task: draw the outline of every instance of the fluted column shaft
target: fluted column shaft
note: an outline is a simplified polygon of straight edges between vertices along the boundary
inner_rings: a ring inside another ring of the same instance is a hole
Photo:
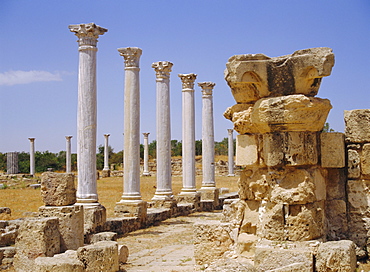
[[[185,194],[189,193],[191,194],[196,193],[195,166],[195,116],[194,93],[194,82],[196,78],[196,74],[190,73],[192,74],[178,74],[182,82],[182,161],[183,187],[180,194]]]
[[[141,200],[140,187],[140,96],[139,73],[140,70],[139,65],[139,60],[142,53],[142,49],[135,47],[129,47],[125,48],[119,48],[120,55],[124,57],[125,67],[124,102],[124,181],[124,190],[121,201],[134,201]]]
[[[213,107],[213,98],[212,94],[215,83],[209,82],[203,82],[198,84],[202,89],[202,165],[203,173],[202,188],[207,187],[215,187],[215,173],[214,160],[215,156],[214,141],[214,130]]]
[[[65,136],[66,140],[66,173],[70,173],[72,172],[71,169],[71,140],[72,136]]]
[[[233,129],[228,129],[228,172],[229,172],[228,176],[234,176],[234,148],[233,133]]]
[[[144,162],[143,176],[150,176],[149,169],[149,158],[148,137],[150,133],[143,133],[144,137],[144,143],[143,141],[144,149]]]
[[[109,167],[109,150],[108,139],[110,135],[111,134],[104,134],[105,139],[104,152],[104,166],[103,170],[110,170]]]
[[[30,141],[30,175],[35,175],[35,138],[28,138]]]
[[[96,76],[96,58],[97,48],[96,46],[99,35],[103,35],[107,30],[92,23],[88,24],[70,25],[69,28],[78,37],[79,49],[79,63],[78,86],[78,106],[77,129],[77,155],[78,175],[77,198],[77,202],[82,203],[94,203],[98,202],[96,175],[96,139],[97,121]]]
[[[8,152],[7,155],[7,174],[18,174],[19,170],[18,163],[18,152]]]
[[[171,172],[171,135],[170,112],[170,88],[169,84],[170,80],[170,74],[173,63],[166,61],[161,61],[152,64],[152,66],[155,70],[156,74],[156,128],[157,144],[156,148],[157,170],[157,188],[153,200],[169,200],[173,198]]]

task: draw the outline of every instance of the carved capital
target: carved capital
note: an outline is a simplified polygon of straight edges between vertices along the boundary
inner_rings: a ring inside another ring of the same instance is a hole
[[[166,78],[170,76],[171,69],[173,65],[174,64],[168,61],[161,61],[157,62],[154,62],[152,65],[152,69],[153,67],[156,73],[156,77],[159,78]]]
[[[143,133],[144,137],[144,138],[148,138],[148,137],[150,133]]]
[[[200,82],[202,83],[198,83],[198,87],[199,85],[202,89],[202,92],[203,96],[208,96],[212,95],[213,89],[215,85],[215,83],[211,82]]]
[[[193,89],[194,87],[194,82],[197,76],[196,74],[192,73],[188,74],[180,74],[178,75],[180,78],[182,82],[182,89]]]
[[[125,48],[118,48],[120,55],[124,57],[125,66],[126,68],[130,67],[135,68],[139,68],[139,63],[140,57],[142,53],[142,49],[141,49],[137,47],[127,47]]]
[[[70,141],[70,139],[74,136],[65,136],[66,140],[69,141]]]
[[[78,42],[80,47],[85,46],[96,47],[98,37],[108,31],[107,29],[99,26],[94,23],[87,23],[89,24],[85,24],[69,25],[69,27],[70,31],[75,33],[75,35],[79,38]]]
[[[35,138],[28,138],[32,144],[35,140]]]
[[[111,135],[109,134],[104,134],[104,137],[107,138]]]
[[[227,129],[229,137],[230,136],[233,134],[234,129]]]

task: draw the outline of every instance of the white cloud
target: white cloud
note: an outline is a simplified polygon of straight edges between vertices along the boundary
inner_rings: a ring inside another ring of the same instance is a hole
[[[21,70],[15,71],[11,70],[6,72],[0,73],[0,85],[8,85],[8,86],[20,84],[28,84],[34,82],[60,81],[62,81],[61,74],[58,72],[52,73],[45,71],[19,71]]]

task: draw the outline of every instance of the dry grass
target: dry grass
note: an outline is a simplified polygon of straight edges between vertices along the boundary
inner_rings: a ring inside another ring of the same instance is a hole
[[[14,188],[0,189],[0,207],[9,207],[12,211],[12,215],[10,219],[14,219],[26,216],[28,212],[37,212],[39,207],[43,205],[40,193],[40,189],[22,188]],[[110,178],[104,178],[97,181],[98,189],[99,201],[107,210],[107,217],[114,217],[114,206],[121,198],[123,191],[123,177],[112,177]],[[143,200],[148,201],[154,196],[156,183],[156,177],[141,177],[141,192]],[[238,177],[216,177],[216,183],[218,188],[225,187],[230,189],[230,191],[237,191],[237,181]],[[173,194],[176,195],[181,191],[182,185],[182,177],[172,177]],[[196,183],[198,190],[201,186],[202,176],[196,176]]]

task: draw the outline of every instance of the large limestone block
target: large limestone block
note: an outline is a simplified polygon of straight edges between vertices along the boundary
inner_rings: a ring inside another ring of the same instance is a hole
[[[312,167],[313,168],[301,169],[295,168],[273,169],[268,170],[264,168],[256,169],[246,169],[240,173],[240,177],[238,181],[239,189],[239,197],[243,200],[271,201],[275,203],[288,204],[302,204],[311,203],[315,201],[320,201],[326,199],[326,186],[324,174],[320,168]]]
[[[334,241],[337,240],[345,239],[348,231],[347,208],[347,203],[343,200],[330,200],[326,202],[326,216],[328,224],[327,238]]]
[[[289,131],[306,131],[317,132],[322,130],[326,121],[329,112],[332,107],[328,99],[324,99],[302,95],[289,95],[280,97],[264,98],[257,101],[254,105],[248,104],[238,104],[227,109],[224,114],[224,117],[230,120],[234,123],[234,129],[240,134],[248,134]]]
[[[352,149],[348,149],[347,153],[348,155],[348,168],[347,166],[348,172],[348,178],[353,178],[351,179],[358,178],[361,176],[361,172],[360,165],[361,159],[359,154],[357,150]]]
[[[327,168],[343,168],[345,165],[345,144],[344,146],[345,141],[343,133],[320,133],[321,153],[321,166]]]
[[[340,199],[345,199],[346,195],[346,185],[347,181],[346,170],[345,168],[340,169],[332,168],[331,169],[327,169],[326,190],[327,194],[327,200]]]
[[[276,204],[269,202],[262,202],[261,207],[259,211],[259,217],[260,221],[258,226],[257,235],[260,237],[270,240],[281,241],[286,240],[285,228],[284,224],[285,220],[284,205],[282,204]]]
[[[193,224],[194,236],[194,254],[195,260],[198,265],[209,264],[213,261],[218,259],[227,251],[232,244],[232,240],[229,234],[219,221],[209,221],[205,223],[201,222],[197,222]]]
[[[349,206],[350,211],[356,212],[358,213],[365,214],[370,217],[370,180],[364,179],[361,180],[348,180],[347,185],[348,200]]]
[[[57,254],[52,257],[40,257],[36,258],[35,263],[35,272],[47,272],[51,271],[56,272],[85,272],[84,264],[78,260],[76,251],[69,250],[61,254]]]
[[[226,65],[225,78],[237,103],[244,103],[258,100],[258,99],[271,96],[278,96],[294,94],[303,94],[309,96],[315,96],[319,89],[322,77],[330,75],[334,62],[334,56],[331,49],[322,47],[323,48],[313,48],[295,51],[293,54],[279,57],[271,58],[263,54],[250,54],[236,55],[230,58]]]
[[[345,129],[346,142],[353,143],[361,143],[370,142],[370,109],[357,109],[359,110],[344,111]]]
[[[55,217],[48,218],[32,218],[26,219],[20,227],[15,246],[16,246],[16,254],[14,260],[14,266],[16,270],[21,272],[26,271],[34,271],[34,260],[38,257],[50,257],[60,252],[60,242],[59,219]]]
[[[84,218],[83,207],[80,205],[72,205],[70,206],[43,206],[39,207],[39,212],[40,216],[45,217],[55,217],[59,218],[59,229],[61,236],[61,251],[63,252],[67,250],[76,250],[80,247],[84,245]]]
[[[78,258],[85,266],[85,271],[88,272],[104,271],[107,272],[115,272],[119,270],[118,251],[118,246],[117,242],[109,241],[102,241],[94,244],[81,247],[77,250],[77,254]]]
[[[364,144],[362,150],[360,159],[361,163],[361,174],[365,176],[363,177],[370,178],[370,144],[368,143],[369,144]]]
[[[104,231],[104,229],[106,221],[106,208],[100,204],[96,205],[83,205],[84,223],[84,234],[86,239],[89,240],[89,236],[94,233]]]
[[[354,242],[355,242],[357,246],[363,249],[367,246],[367,250],[369,253],[370,247],[369,242],[369,238],[368,234],[370,230],[370,217],[354,211],[352,213],[350,210],[349,214],[348,223],[348,229],[350,230],[348,234],[348,238]]]
[[[255,201],[251,200],[253,201],[243,201],[239,202],[242,203],[244,207],[243,206],[244,213],[242,216],[242,221],[241,223],[239,232],[241,233],[252,234],[256,234],[257,232],[257,227],[260,219],[259,216],[259,211],[261,204],[259,201]]]
[[[286,220],[286,228],[288,235],[288,240],[293,241],[305,241],[317,239],[322,238],[326,233],[326,229],[325,204],[324,201],[317,202],[304,205],[289,205],[289,214]]]
[[[41,176],[41,195],[46,206],[61,206],[72,205],[76,203],[76,191],[74,181],[74,175],[72,174],[61,173],[49,172],[44,172]]]
[[[323,272],[331,271],[335,272],[337,271],[344,272],[352,272],[356,270],[356,260],[355,245],[352,241],[346,240],[339,241],[332,241],[320,244],[316,256],[316,272]]]
[[[237,135],[236,138],[236,158],[235,165],[244,166],[250,166],[257,165],[258,163],[259,158],[258,153],[258,140],[257,135],[254,134],[250,135],[245,134],[247,135]]]
[[[281,249],[267,248],[257,247],[255,256],[254,261],[255,266],[258,271],[276,271],[286,272],[290,271],[295,272],[313,272],[314,264],[314,258],[312,252],[308,250],[298,249]]]

